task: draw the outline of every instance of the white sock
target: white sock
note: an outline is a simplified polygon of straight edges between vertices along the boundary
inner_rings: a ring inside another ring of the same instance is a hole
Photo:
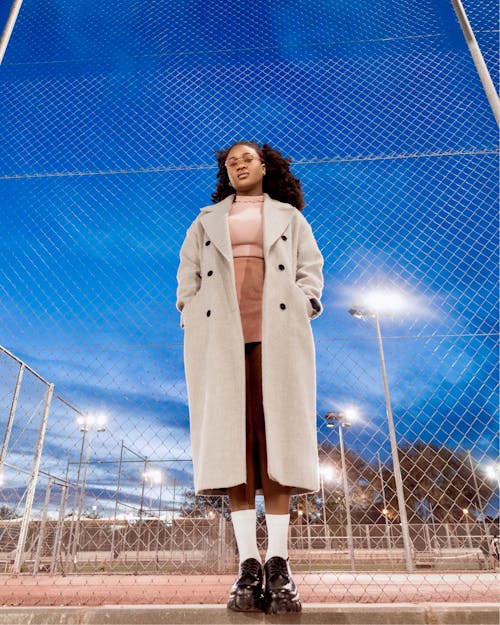
[[[278,556],[286,560],[288,557],[288,530],[290,519],[290,514],[266,514],[266,521],[268,536],[268,546],[265,561],[267,561],[273,557]]]
[[[256,510],[253,509],[235,511],[231,513],[231,518],[238,549],[240,563],[249,558],[254,558],[261,563],[261,557],[257,547],[256,532]]]

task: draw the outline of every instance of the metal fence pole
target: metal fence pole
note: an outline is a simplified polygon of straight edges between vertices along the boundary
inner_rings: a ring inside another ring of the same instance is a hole
[[[117,521],[118,507],[119,501],[118,499],[121,487],[121,480],[123,463],[123,459],[124,441],[121,441],[120,454],[118,468],[118,473],[116,490],[114,512],[114,517],[113,515],[114,523],[113,530],[111,534],[110,561],[112,566],[116,556],[117,557],[115,542],[115,538],[117,525]]]
[[[62,487],[59,512],[56,532],[54,540],[54,544],[53,553],[50,570],[51,575],[55,573],[57,568],[57,562],[59,561],[60,557],[61,548],[64,536],[64,519],[66,510],[68,494],[68,483],[66,482]]]
[[[53,483],[53,479],[51,477],[48,481],[42,514],[40,529],[38,535],[38,540],[35,559],[33,569],[33,574],[36,575],[40,570],[40,561],[43,548],[43,542],[45,538],[45,534],[48,511],[48,508],[50,503],[51,491]]]
[[[1,66],[8,45],[22,4],[22,0],[14,0],[12,4],[9,16],[4,29],[1,36],[0,41],[0,64]]]
[[[45,435],[52,397],[54,389],[54,384],[49,384],[46,393],[45,402],[35,453],[34,461],[31,475],[27,490],[26,501],[13,567],[13,574],[20,573],[24,557],[24,552],[26,540],[28,532],[35,492],[39,473]]]
[[[146,475],[148,463],[148,459],[146,456],[143,461],[144,461],[143,471],[141,479],[141,489],[140,506],[137,525],[138,527],[136,549],[135,570],[135,574],[137,574],[139,566],[140,551],[145,548],[141,541],[143,533],[144,535],[143,526],[143,513],[144,503],[145,485]]]
[[[461,0],[451,0],[471,55],[496,121],[500,126],[500,105],[499,98],[487,67],[469,21],[463,6]]]
[[[20,363],[17,379],[9,413],[8,421],[4,438],[0,452],[0,474],[7,454],[8,445],[13,425],[15,415],[20,392],[21,385],[25,368],[25,363]]]

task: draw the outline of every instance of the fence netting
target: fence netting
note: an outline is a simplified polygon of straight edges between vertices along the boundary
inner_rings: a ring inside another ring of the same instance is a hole
[[[325,259],[324,313],[315,323],[318,387],[317,418],[321,491],[292,499],[290,534],[290,559],[311,594],[353,584],[344,574],[357,572],[361,598],[385,599],[383,583],[372,587],[379,574],[397,573],[415,585],[415,572],[461,575],[462,585],[481,584],[498,565],[498,367],[498,149],[496,125],[451,3],[432,0],[394,2],[254,2],[154,3],[134,0],[115,4],[55,3],[32,2],[23,6],[0,73],[2,110],[0,301],[0,573],[47,577],[106,574],[233,575],[238,561],[227,498],[194,496],[186,396],[182,358],[182,333],[174,303],[178,253],[186,230],[215,187],[214,151],[246,138],[269,143],[293,159],[293,172],[301,179],[307,202],[306,213]],[[491,0],[463,3],[491,75],[498,76],[496,6]],[[259,498],[259,545],[265,550],[264,507]],[[398,310],[389,306],[397,292]]]

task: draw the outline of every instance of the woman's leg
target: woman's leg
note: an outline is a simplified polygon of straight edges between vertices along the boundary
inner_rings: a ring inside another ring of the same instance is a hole
[[[254,350],[253,367],[253,385],[251,393],[253,408],[253,422],[256,441],[257,459],[256,463],[259,471],[259,483],[262,487],[264,495],[268,541],[268,546],[264,565],[265,577],[264,608],[267,613],[276,613],[299,612],[301,608],[300,598],[295,584],[292,578],[288,558],[288,533],[290,518],[289,512],[291,489],[269,478],[267,467],[267,452],[262,392],[261,344]]]
[[[242,510],[255,509],[255,491],[252,493],[247,484],[241,484],[227,489],[231,512],[241,511]]]
[[[263,590],[262,586],[263,576],[260,554],[257,547],[256,532],[256,521],[255,496],[257,485],[258,462],[255,462],[255,444],[254,429],[252,423],[252,407],[250,386],[251,382],[250,360],[252,350],[250,345],[245,347],[247,399],[246,413],[246,448],[247,482],[228,489],[232,521],[240,559],[239,574],[231,589],[228,604],[229,609],[242,612],[253,611],[259,611],[262,607]]]
[[[267,453],[264,411],[263,407],[262,382],[261,343],[253,346],[250,363],[249,378],[251,385],[249,392],[250,402],[249,413],[252,417],[254,444],[254,464],[257,468],[258,474],[255,478],[262,490],[264,495],[268,536],[268,549],[266,559],[278,555],[287,559],[287,549],[290,499],[290,489],[269,478],[267,467]]]
[[[254,383],[255,361],[255,344],[246,344],[245,349],[246,389],[246,454],[247,476],[246,483],[228,489],[232,521],[240,559],[240,563],[250,558],[257,559],[260,563],[260,555],[257,547],[256,532],[256,522],[255,495],[257,487],[258,456],[256,450],[255,429],[253,423],[255,408],[255,404],[252,400],[253,394],[252,390]]]
[[[262,481],[266,513],[280,515],[285,514],[289,514],[290,506],[290,488],[282,485],[268,478],[267,473],[262,475]]]

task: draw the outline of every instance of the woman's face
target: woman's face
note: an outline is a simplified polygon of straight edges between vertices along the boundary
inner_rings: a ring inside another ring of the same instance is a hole
[[[250,146],[244,145],[236,145],[231,148],[227,155],[225,164],[231,185],[239,195],[263,195],[263,178],[265,174],[265,166],[256,150]]]

